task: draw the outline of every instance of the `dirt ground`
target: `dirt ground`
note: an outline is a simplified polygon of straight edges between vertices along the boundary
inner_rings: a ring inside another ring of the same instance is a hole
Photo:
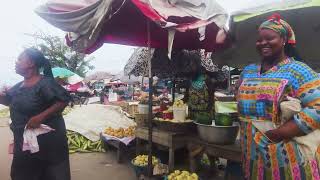
[[[78,154],[74,154],[70,155],[72,180],[102,180],[106,179],[111,180],[134,180],[136,179],[134,171],[131,168],[129,164],[118,164],[116,161],[116,157],[114,152],[110,152],[106,153],[96,153]],[[0,180],[10,180],[10,169],[12,157],[13,156],[8,154],[8,146],[12,138],[12,134],[7,124],[8,119],[0,119]]]

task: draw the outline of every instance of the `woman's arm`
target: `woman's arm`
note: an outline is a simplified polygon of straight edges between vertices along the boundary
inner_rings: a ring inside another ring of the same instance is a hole
[[[0,104],[2,104],[6,106],[9,106],[10,102],[8,98],[7,93],[9,89],[8,87],[2,87],[0,91]]]
[[[59,101],[57,102],[44,111],[37,115],[32,117],[28,122],[27,124],[27,128],[36,128],[40,127],[40,125],[44,120],[57,113],[63,111],[67,104],[66,102]]]
[[[288,121],[279,127],[279,128],[272,130],[266,132],[266,136],[272,141],[275,142],[279,142],[285,140],[289,140],[295,137],[302,136],[306,134],[298,127],[298,125],[292,120],[290,121]]]
[[[320,129],[320,79],[317,79],[304,84],[297,90],[297,95],[301,101],[302,109],[299,113],[294,116],[293,119],[280,126],[279,128],[266,132],[266,135],[272,140],[276,142],[283,140],[289,140],[293,138],[293,137],[305,135],[310,133],[317,129]]]

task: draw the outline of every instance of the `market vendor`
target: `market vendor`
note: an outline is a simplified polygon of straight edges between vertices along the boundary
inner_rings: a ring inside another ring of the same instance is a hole
[[[190,118],[204,124],[210,124],[214,117],[214,91],[221,83],[216,76],[219,72],[215,73],[209,72],[201,65],[201,60],[195,59],[190,62],[191,71],[189,75],[191,79],[186,90],[183,100],[188,105],[189,113]]]
[[[319,170],[319,156],[320,148],[319,135],[313,134],[320,131],[320,116],[319,112],[320,96],[320,80],[319,75],[308,66],[300,61],[301,60],[294,47],[296,43],[294,31],[288,23],[281,19],[279,15],[274,15],[268,20],[261,24],[258,31],[258,38],[256,42],[256,48],[262,59],[259,63],[250,65],[244,68],[240,80],[242,82],[239,88],[237,97],[238,101],[238,109],[241,121],[241,142],[243,157],[243,171],[246,179],[257,179],[261,180],[280,179],[320,179]],[[292,104],[298,100],[301,105],[301,109],[294,114],[290,119],[283,121],[280,111],[283,102],[294,98],[291,103]]]

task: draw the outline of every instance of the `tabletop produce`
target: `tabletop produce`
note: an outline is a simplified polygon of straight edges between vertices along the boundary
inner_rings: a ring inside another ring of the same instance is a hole
[[[109,127],[105,129],[104,134],[106,134],[110,136],[113,136],[119,138],[130,137],[135,136],[135,128],[134,126],[130,126],[127,128],[120,128],[116,129]]]
[[[147,166],[148,164],[148,155],[138,155],[137,157],[133,159],[133,164],[137,166]],[[152,156],[152,162],[153,166],[157,165],[159,163],[159,159],[158,159],[154,156]]]
[[[185,171],[175,170],[174,172],[168,175],[167,179],[170,180],[198,180],[199,178],[197,174],[188,172],[189,171]]]

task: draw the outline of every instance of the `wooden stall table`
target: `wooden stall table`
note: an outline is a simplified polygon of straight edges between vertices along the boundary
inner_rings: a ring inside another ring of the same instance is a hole
[[[105,149],[107,152],[108,148],[106,148],[111,146],[115,148],[117,153],[117,161],[118,163],[122,163],[123,162],[123,158],[124,154],[128,152],[131,146],[133,145],[134,141],[131,142],[127,145],[126,145],[122,142],[117,140],[113,140],[111,139],[107,140],[103,135],[100,135],[100,138],[102,141]]]
[[[174,169],[174,153],[176,149],[181,149],[179,148],[187,147],[188,141],[188,137],[186,134],[182,133],[178,133],[174,132],[164,131],[154,128],[152,134],[152,142],[166,147],[169,149],[169,160],[168,164],[169,168],[170,171]],[[143,127],[136,129],[136,151],[138,155],[140,152],[141,140],[148,140],[148,128],[144,127]]]
[[[190,137],[188,146],[189,150],[190,169],[193,173],[196,169],[195,164],[195,157],[191,154],[193,153],[190,147],[199,146],[203,147],[202,152],[206,153],[210,156],[222,158],[226,159],[229,161],[237,162],[240,163],[242,154],[241,152],[240,143],[238,139],[235,143],[236,144],[226,145],[220,145],[208,143],[204,141],[202,141],[199,137],[195,136],[197,137]]]

